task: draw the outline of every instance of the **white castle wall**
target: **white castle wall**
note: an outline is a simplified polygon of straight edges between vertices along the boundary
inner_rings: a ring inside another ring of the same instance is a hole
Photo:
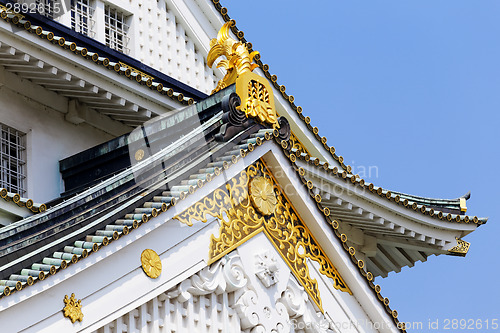
[[[94,10],[92,17],[94,30],[93,38],[105,44],[104,22],[104,6],[108,5],[115,8],[126,15],[126,22],[130,27],[127,35],[129,39],[127,53],[134,58],[155,69],[190,86],[206,93],[210,93],[215,87],[217,82],[222,76],[219,70],[214,71],[206,66],[206,58],[208,50],[208,39],[215,37],[222,23],[218,22],[216,28],[204,17],[204,13],[194,0],[181,1],[177,0],[143,1],[133,0],[127,1],[107,1],[93,0],[90,4]],[[179,6],[191,12],[183,14],[184,20],[195,12],[198,18],[203,18],[206,22],[189,22],[189,28],[177,17],[176,13]],[[71,27],[71,12],[67,13],[56,19],[61,23]],[[201,25],[201,30],[205,40],[200,44],[199,36],[195,36],[192,24]]]
[[[60,175],[58,161],[90,147],[109,140],[112,136],[85,124],[75,125],[65,121],[64,114],[32,101],[25,97],[9,89],[7,84],[0,88],[0,122],[27,134],[27,192],[25,196],[39,203],[44,203],[59,196],[64,186]]]

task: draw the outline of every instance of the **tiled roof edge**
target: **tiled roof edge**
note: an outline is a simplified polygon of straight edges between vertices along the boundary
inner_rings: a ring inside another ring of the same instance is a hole
[[[249,143],[240,147],[238,155],[232,154],[230,160],[222,162],[220,167],[213,167],[213,172],[206,173],[206,179],[197,179],[196,184],[188,186],[188,188],[179,192],[177,197],[168,203],[163,203],[159,209],[153,208],[150,213],[133,214],[134,223],[130,225],[117,225],[115,220],[106,226],[117,226],[119,228],[111,228],[113,232],[111,237],[104,236],[99,239],[95,238],[91,241],[82,241],[82,246],[78,252],[74,252],[67,258],[63,258],[56,263],[46,264],[48,267],[38,272],[34,278],[31,271],[29,275],[19,275],[13,274],[9,280],[0,280],[0,299],[8,296],[15,292],[26,288],[37,282],[55,274],[71,265],[76,263],[86,258],[93,253],[108,245],[112,242],[126,235],[174,206],[180,201],[185,199],[207,183],[219,176],[222,177],[223,172],[236,163],[249,152],[254,151],[256,145]],[[273,135],[265,135],[263,139],[255,140],[257,145],[261,145],[264,140],[271,140]]]
[[[315,167],[323,169],[333,175],[359,186],[364,189],[367,189],[375,195],[382,197],[397,204],[429,216],[446,222],[471,223],[477,224],[478,226],[486,223],[489,218],[479,218],[476,216],[463,215],[444,212],[430,208],[423,204],[421,204],[403,197],[397,192],[393,192],[387,189],[376,186],[372,183],[367,182],[358,175],[353,175],[345,170],[339,171],[337,167],[330,167],[327,162],[321,161],[306,154],[302,154],[297,157],[293,152],[289,154],[294,156],[290,159],[301,159]]]
[[[17,290],[23,289],[37,282],[57,273],[69,265],[74,264],[82,260],[92,253],[96,252],[113,241],[126,235],[169,209],[177,203],[175,201],[168,204],[162,205],[162,209],[154,210],[152,214],[142,214],[140,218],[130,229],[124,226],[123,231],[116,234],[116,237],[109,238],[105,237],[99,242],[93,242],[89,248],[84,250],[84,254],[73,256],[68,260],[60,260],[60,264],[65,263],[62,265],[52,265],[52,268],[46,272],[40,271],[39,278],[26,279],[27,281],[15,283],[10,287],[4,282],[3,287],[0,283],[0,299],[10,295]],[[373,283],[374,275],[370,272],[365,272],[364,268],[365,264],[363,260],[358,260],[355,255],[357,249],[347,246],[347,236],[338,232],[339,222],[331,219],[329,209],[321,206],[321,196],[315,194],[309,189],[309,193],[316,202],[318,209],[322,212],[328,222],[332,226],[335,235],[342,245],[344,249],[350,257],[353,265],[359,269],[367,284],[372,290],[383,307],[394,322],[401,332],[405,332],[404,323],[400,323],[398,319],[398,312],[389,308],[389,298],[381,296],[381,287]],[[204,180],[198,181],[196,186],[189,186],[189,190],[181,192],[185,194],[178,200],[184,200],[208,182],[223,174],[222,170],[226,170],[236,163],[242,158],[254,151],[256,146],[261,146],[264,140],[268,141],[273,139],[283,148],[283,151],[290,161],[292,166],[304,184],[307,184],[307,179],[304,178],[305,173],[294,163],[293,154],[288,153],[285,145],[287,143],[272,135],[266,135],[263,140],[256,140],[255,144],[250,143],[246,144],[246,148],[241,148],[238,155],[232,155],[230,161],[224,161],[223,166],[214,168],[214,172]],[[9,280],[2,280],[4,281],[13,281]]]
[[[155,70],[146,65],[95,40],[75,32],[68,28],[54,21],[37,14],[30,14],[29,20],[27,19],[28,15],[17,14],[8,12],[4,6],[6,1],[0,0],[0,18],[29,32],[35,34],[41,38],[46,40],[97,64],[102,66],[119,74],[123,74],[130,79],[168,96],[172,100],[180,102],[185,105],[190,105],[197,101],[207,97],[207,95],[194,89],[187,85]],[[91,52],[85,47],[77,45],[75,42],[66,40],[67,37],[80,43],[90,46],[93,50],[101,52],[101,56],[96,52]],[[46,27],[52,28],[55,32],[63,36],[56,36],[53,31],[44,30],[42,26],[37,24],[42,24]],[[150,78],[150,76],[159,78],[159,80]]]
[[[270,74],[268,65],[261,62],[260,54],[254,57],[255,61],[263,71],[266,77],[271,81],[275,88],[279,90],[284,98],[288,101],[292,109],[298,113],[299,117],[305,124],[320,144],[324,146],[325,149],[330,152],[335,160],[339,162],[346,175],[351,175],[352,167],[344,164],[344,158],[335,154],[335,148],[327,145],[327,137],[319,135],[319,129],[310,125],[311,119],[309,116],[304,116],[302,112],[302,107],[294,105],[294,97],[285,93],[286,87],[277,83],[277,76]],[[244,32],[237,28],[234,20],[230,18],[227,12],[227,8],[221,6],[218,0],[211,0],[215,8],[226,22],[233,21],[233,24],[231,28],[232,31],[242,43],[246,43],[250,53],[252,50],[252,44],[246,41],[244,37]],[[444,218],[450,221],[457,218],[455,215],[450,213],[446,214],[430,214],[433,210],[425,207],[425,205],[417,205],[417,207],[413,210],[421,210],[421,212],[442,220]],[[485,223],[489,218],[478,218],[477,216],[457,215],[462,218],[460,222],[470,223],[468,220],[472,219],[474,223],[480,225]],[[382,191],[381,195],[385,195],[389,192],[389,200],[395,200],[400,196],[394,195],[391,196],[391,191],[382,189],[381,187],[375,187],[377,191]],[[412,208],[414,205],[404,205],[408,208]],[[370,183],[365,185],[369,187]]]
[[[26,207],[30,212],[35,213],[41,213],[45,212],[47,208],[45,204],[34,203],[33,199],[23,198],[19,195],[20,194],[8,192],[8,190],[4,188],[3,187],[0,191],[0,197],[4,199],[4,200],[8,202],[11,201],[18,205],[20,207]]]
[[[319,135],[319,129],[315,126],[311,126],[311,117],[303,115],[302,107],[295,105],[295,99],[293,95],[287,95],[285,85],[279,85],[277,81],[277,75],[269,73],[269,65],[265,64],[261,61],[261,55],[257,54],[254,58],[254,62],[258,64],[261,69],[264,73],[265,77],[270,80],[272,84],[282,95],[284,99],[288,101],[291,108],[296,111],[299,117],[317,140],[333,157],[337,161],[338,161],[342,168],[348,172],[352,172],[352,167],[345,164],[343,156],[337,155],[334,146],[327,146],[327,137]],[[240,30],[236,27],[236,21],[230,18],[227,12],[227,8],[221,6],[218,0],[211,0],[215,8],[226,22],[232,21],[233,23],[231,30],[241,42],[246,44],[249,52],[253,51],[251,43],[244,38],[244,32]]]
[[[343,248],[347,253],[351,259],[352,264],[357,267],[363,277],[376,296],[377,299],[398,328],[402,332],[406,332],[405,327],[405,323],[398,320],[398,312],[389,307],[390,302],[388,298],[381,295],[381,286],[373,284],[374,277],[373,273],[364,270],[365,266],[364,261],[356,258],[356,248],[352,246],[347,246],[348,236],[339,232],[339,222],[330,216],[330,209],[327,207],[323,207],[321,195],[315,194],[314,189],[309,187],[307,183],[311,183],[305,176],[305,170],[296,164],[296,156],[288,150],[288,142],[275,137],[275,141],[279,144],[283,152],[290,162],[292,167],[296,173],[298,177],[307,188],[310,196],[315,201],[318,208],[324,216],[326,221],[333,227],[334,234],[341,243]]]
[[[124,226],[121,232],[115,233],[113,238],[102,237],[101,242],[89,242],[89,249],[83,249],[82,254],[73,256],[68,260],[59,260],[60,264],[56,267],[56,265],[52,265],[50,270],[46,272],[40,271],[40,278],[31,279],[27,278],[24,282],[19,281],[3,280],[12,282],[11,289],[5,281],[2,287],[0,283],[0,298],[8,296],[14,291],[23,289],[33,284],[38,280],[42,280],[46,277],[55,274],[69,265],[74,264],[82,260],[92,253],[96,252],[113,241],[122,237],[163,213],[176,204],[173,200],[171,203],[162,205],[162,209],[153,209],[151,214],[142,214],[135,224],[130,229]],[[332,226],[335,235],[342,245],[344,249],[350,257],[353,265],[359,269],[367,284],[372,290],[383,307],[401,332],[405,332],[404,323],[399,322],[398,318],[398,312],[389,307],[389,298],[381,296],[381,287],[373,283],[374,275],[370,272],[365,272],[364,268],[365,264],[363,260],[358,260],[355,255],[357,249],[347,246],[347,236],[338,232],[339,222],[331,219],[329,208],[324,208],[321,204],[321,197],[309,189],[309,193],[316,202],[318,209],[322,212],[328,222]],[[274,139],[283,149],[284,154],[288,157],[295,171],[304,184],[308,184],[304,176],[305,172],[295,164],[294,155],[286,150],[286,142],[281,140],[275,136],[266,134],[262,139],[256,139],[255,144],[247,143],[245,148],[240,149],[238,155],[231,155],[230,161],[224,161],[222,167],[215,167],[213,173],[207,175],[206,180],[199,179],[196,185],[190,186],[178,200],[184,200],[200,188],[207,182],[211,181],[222,174],[222,170],[226,170],[239,161],[239,160],[255,150],[255,146],[261,146],[264,140],[268,141]]]

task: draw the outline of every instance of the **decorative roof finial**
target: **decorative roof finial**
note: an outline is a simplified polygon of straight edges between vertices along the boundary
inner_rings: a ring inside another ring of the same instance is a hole
[[[254,51],[249,53],[247,46],[243,42],[238,42],[229,36],[229,30],[234,23],[230,21],[223,25],[218,34],[218,36],[210,41],[210,50],[207,57],[207,63],[209,67],[212,67],[216,59],[222,56],[226,58],[222,60],[217,64],[217,68],[222,67],[226,69],[227,73],[222,80],[219,81],[216,87],[212,92],[212,94],[236,82],[236,79],[241,75],[248,72],[252,72],[259,65],[252,63],[253,59],[260,52]]]

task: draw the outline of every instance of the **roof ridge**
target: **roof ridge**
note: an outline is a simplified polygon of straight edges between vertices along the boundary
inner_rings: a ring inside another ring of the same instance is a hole
[[[393,190],[392,192],[398,194],[402,196],[411,197],[418,199],[434,201],[444,201],[455,202],[459,202],[461,198],[465,198],[465,196],[457,197],[459,198],[450,199],[438,198],[434,198],[417,195],[411,194]],[[470,198],[470,194],[469,197],[466,199]]]
[[[365,185],[365,181],[358,176],[359,180],[352,174],[352,166],[344,164],[344,158],[336,154],[334,146],[327,146],[327,138],[319,135],[319,128],[310,126],[311,118],[303,115],[302,107],[294,105],[295,99],[293,95],[289,95],[285,93],[286,87],[277,83],[277,76],[269,74],[269,65],[263,64],[260,58],[260,53],[254,57],[255,61],[263,71],[267,79],[270,79],[275,88],[281,92],[282,96],[286,99],[293,110],[296,111],[300,118],[318,141],[323,145],[326,150],[330,152],[335,160],[339,162],[344,172],[338,174],[338,168],[334,167],[331,171],[335,170],[334,174],[342,176],[345,180],[349,174],[349,178],[355,177],[353,183],[364,184],[360,186],[375,188],[377,194],[386,196],[390,200],[400,202],[401,198],[401,194],[395,194],[392,192],[368,183]],[[462,222],[469,223],[470,220],[479,225],[486,223],[489,218],[478,218],[477,216],[459,215],[449,213],[444,215],[440,210],[436,214],[432,208],[428,208],[424,205],[420,205],[414,202],[413,203],[404,198],[402,202],[405,207],[421,211],[424,215],[427,214],[434,218],[445,219],[449,221],[460,219],[456,222]],[[211,0],[215,8],[226,22],[232,21],[231,30],[241,42],[246,43],[250,53],[253,49],[251,43],[246,41],[244,37],[244,32],[240,30],[236,27],[236,21],[230,18],[227,12],[227,8],[221,6],[218,0]],[[303,153],[299,156],[295,156],[316,163],[315,160],[319,163],[319,159],[312,157],[308,154]],[[324,166],[328,162],[321,162]]]

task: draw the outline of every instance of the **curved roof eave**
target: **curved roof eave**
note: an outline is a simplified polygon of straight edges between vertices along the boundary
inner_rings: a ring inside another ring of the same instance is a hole
[[[307,128],[311,137],[316,139],[316,146],[323,150],[321,156],[313,157],[308,154],[302,154],[295,157],[299,158],[303,158],[312,163],[317,163],[328,168],[338,176],[351,179],[354,176],[354,182],[363,187],[366,187],[380,196],[384,196],[388,199],[399,204],[400,200],[405,207],[410,208],[423,214],[437,219],[467,223],[472,222],[478,225],[485,224],[489,218],[480,218],[473,216],[454,214],[444,209],[436,210],[431,206],[439,207],[448,204],[454,209],[460,209],[460,198],[455,200],[424,198],[387,190],[366,182],[358,176],[351,174],[352,170],[352,166],[344,164],[344,158],[336,153],[335,147],[327,145],[327,138],[324,136],[320,136],[318,128],[311,125],[311,118],[303,114],[302,107],[296,105],[294,96],[287,94],[285,85],[279,85],[277,75],[269,73],[269,65],[263,63],[259,54],[254,57],[254,61],[258,64],[261,71],[279,93],[275,98],[285,101],[292,110],[296,112],[294,118],[297,116],[302,121],[301,128]],[[231,30],[238,40],[247,44],[250,53],[253,51],[252,44],[245,39],[244,32],[237,28],[235,20],[231,19],[227,12],[227,8],[221,6],[218,0],[212,0],[215,9],[218,11],[225,22],[234,21]],[[327,161],[320,161],[330,154],[339,166],[339,168],[329,166]],[[463,198],[468,199],[467,194]],[[441,201],[432,203],[432,201]]]

